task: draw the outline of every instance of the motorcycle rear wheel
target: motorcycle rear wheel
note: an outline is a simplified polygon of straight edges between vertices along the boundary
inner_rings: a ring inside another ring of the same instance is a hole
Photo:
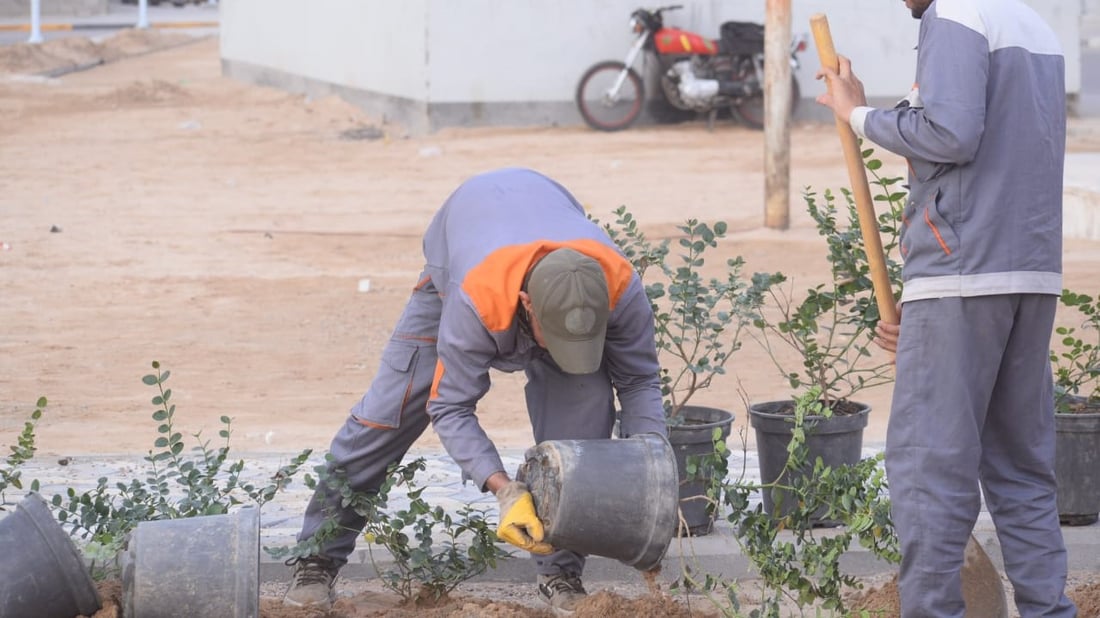
[[[764,129],[766,110],[764,106],[764,95],[762,91],[752,97],[742,99],[731,107],[741,122],[752,129]],[[790,112],[793,117],[801,95],[798,81],[793,75],[791,81],[791,105]]]
[[[643,81],[637,72],[618,61],[604,61],[594,65],[584,73],[577,86],[575,100],[579,112],[588,126],[594,129],[608,132],[626,129],[637,120],[642,111],[645,94]],[[609,93],[616,80],[625,73],[623,82],[616,97],[612,98]]]

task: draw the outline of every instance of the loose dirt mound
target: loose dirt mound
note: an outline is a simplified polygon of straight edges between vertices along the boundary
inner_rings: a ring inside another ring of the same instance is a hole
[[[630,599],[605,591],[601,591],[591,595],[580,603],[574,615],[595,617],[608,616],[618,616],[636,618],[692,618],[698,616],[708,616],[713,615],[692,610],[674,598],[661,594],[656,594]]]
[[[1093,582],[1093,583],[1069,590],[1067,594],[1075,603],[1078,609],[1078,615],[1082,617],[1096,616],[1100,616],[1100,582]]]
[[[124,30],[109,38],[102,41],[99,46],[104,61],[109,62],[119,59],[170,47],[194,40],[192,36],[182,32],[161,30],[153,28],[133,29]]]
[[[849,602],[847,606],[853,615],[860,615],[861,611],[866,612],[871,616],[900,616],[900,600],[896,577],[880,586],[868,588],[858,595],[853,601]]]
[[[38,44],[19,43],[0,47],[0,73],[43,75],[53,75],[83,67],[90,66],[173,46],[192,40],[192,36],[178,32],[167,32],[154,29],[127,29],[99,42],[85,37],[73,37],[54,39]]]
[[[881,616],[886,617],[899,616],[901,610],[896,577],[880,586],[870,587],[859,594],[847,604],[848,609],[857,616],[863,610],[871,616]],[[1073,581],[1083,579],[1091,579],[1091,574],[1077,574],[1071,576],[1068,582],[1066,594],[1077,606],[1079,617],[1100,617],[1100,582],[1093,581],[1089,582]],[[1014,609],[1011,599],[1011,594],[1008,594],[1010,611]]]
[[[78,67],[98,64],[103,61],[98,44],[86,38],[79,37],[50,40],[40,44],[19,43],[0,48],[0,72],[16,74],[46,74]]]
[[[263,596],[260,600],[260,618],[413,618],[551,618],[555,615],[547,609],[530,607],[516,602],[495,598],[457,594],[434,603],[405,604],[395,595],[389,593],[365,592],[349,597],[340,597],[328,613],[319,609],[284,607],[280,597]],[[714,612],[690,609],[677,599],[661,594],[652,594],[635,598],[629,598],[607,591],[600,591],[590,596],[581,603],[573,614],[574,618],[705,618],[713,616]],[[121,585],[117,579],[97,584],[103,603],[102,609],[91,618],[117,618],[121,615]]]

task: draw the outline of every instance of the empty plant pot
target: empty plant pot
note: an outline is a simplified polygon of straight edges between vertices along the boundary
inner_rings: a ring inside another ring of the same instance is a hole
[[[183,616],[191,618],[255,618],[259,616],[259,508],[246,507],[230,514],[141,522],[132,532],[122,556],[122,589],[123,615],[128,618],[165,618]]]
[[[658,566],[677,528],[678,481],[676,460],[672,449],[665,437],[655,434],[642,434],[626,439],[554,440],[542,442],[526,452],[519,476],[529,487],[546,532],[545,540],[556,548],[612,558],[643,571]]]
[[[101,601],[86,567],[70,538],[54,517],[44,499],[36,493],[30,493],[14,509],[0,520],[0,616],[34,616],[40,618],[71,618],[78,615],[92,615],[100,609]]]

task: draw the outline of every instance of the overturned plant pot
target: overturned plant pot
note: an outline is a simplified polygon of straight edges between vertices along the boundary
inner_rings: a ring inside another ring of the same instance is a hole
[[[0,521],[0,616],[34,616],[38,618],[71,618],[78,615],[92,615],[100,609],[101,601],[88,570],[68,535],[54,517],[44,499],[36,493],[31,493]]]
[[[676,530],[676,466],[671,447],[662,435],[647,433],[624,439],[547,440],[528,450],[518,475],[529,487],[540,519],[545,527],[545,541],[557,548],[618,559],[622,563],[644,571],[658,566],[667,549]]]
[[[123,615],[127,617],[150,618],[185,616],[192,618],[255,618],[259,616],[259,508],[250,506],[230,514],[142,522],[135,527],[121,556]]]

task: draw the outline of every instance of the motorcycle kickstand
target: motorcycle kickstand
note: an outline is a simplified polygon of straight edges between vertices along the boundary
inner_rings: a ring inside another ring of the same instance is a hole
[[[717,108],[713,108],[708,112],[707,121],[707,128],[708,132],[712,132],[715,124],[718,112]]]

